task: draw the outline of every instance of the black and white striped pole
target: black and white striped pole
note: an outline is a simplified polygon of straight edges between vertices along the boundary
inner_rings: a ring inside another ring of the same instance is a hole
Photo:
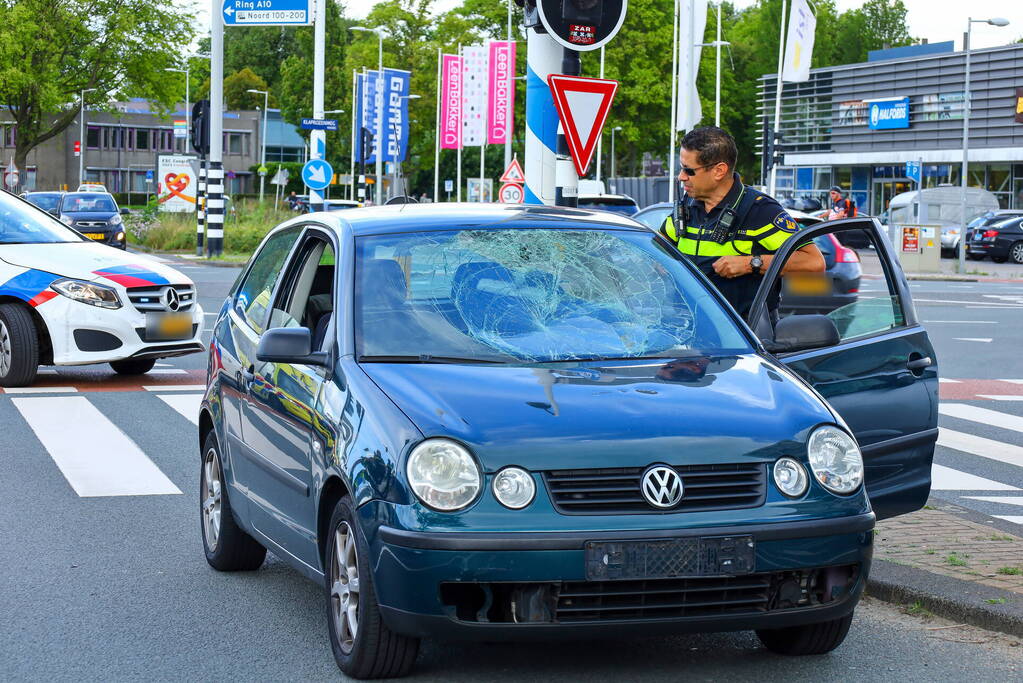
[[[557,131],[557,144],[555,162],[555,206],[578,207],[578,183],[579,179],[564,130],[563,126],[559,120]],[[579,53],[573,49],[563,48],[562,73],[568,76],[580,76],[581,64]]]
[[[199,159],[199,163],[196,198],[196,223],[197,227],[196,238],[196,256],[202,256],[204,249],[205,211],[206,161],[204,157]]]
[[[223,167],[223,47],[224,20],[223,14],[214,7],[211,17],[210,110],[209,131],[209,161],[207,170],[206,215],[207,232],[206,237],[207,256],[222,255],[224,230]]]

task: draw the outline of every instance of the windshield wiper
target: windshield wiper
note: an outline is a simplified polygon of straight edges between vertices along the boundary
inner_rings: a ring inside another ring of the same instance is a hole
[[[365,355],[357,357],[359,362],[405,363],[444,364],[468,363],[487,364],[501,364],[505,361],[488,359],[445,356],[436,356],[428,354],[422,354],[418,355]]]

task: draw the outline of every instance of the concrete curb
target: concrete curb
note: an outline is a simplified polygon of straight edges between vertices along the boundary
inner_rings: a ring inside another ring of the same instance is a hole
[[[874,559],[865,594],[884,601],[901,605],[916,603],[936,615],[951,620],[1023,638],[1023,595],[882,560]],[[990,604],[987,600],[1005,600],[1003,604]]]
[[[907,280],[926,281],[940,281],[963,282],[976,282],[981,281],[981,276],[967,276],[951,275],[929,274],[907,274]]]

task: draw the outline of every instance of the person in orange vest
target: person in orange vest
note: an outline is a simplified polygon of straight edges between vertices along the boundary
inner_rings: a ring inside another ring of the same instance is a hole
[[[830,188],[829,194],[832,201],[833,205],[828,214],[827,220],[834,220],[842,218],[848,218],[857,216],[857,211],[855,202],[850,198],[845,197],[842,188],[836,185]]]

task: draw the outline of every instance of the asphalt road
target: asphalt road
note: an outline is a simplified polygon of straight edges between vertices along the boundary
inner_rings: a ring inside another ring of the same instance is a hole
[[[199,530],[197,437],[194,419],[206,358],[195,355],[165,362],[139,386],[113,386],[104,367],[62,370],[45,381],[77,392],[0,394],[1,454],[5,472],[0,487],[0,680],[332,679],[338,677],[327,640],[323,590],[270,556],[262,570],[230,576],[212,571],[204,561]],[[915,681],[958,678],[979,681],[1020,680],[1023,648],[1007,637],[920,619],[881,603],[864,602],[845,645],[829,656],[790,660],[767,653],[750,632],[624,641],[542,644],[424,644],[415,680],[617,680],[642,677],[648,680],[836,680],[865,679]],[[978,396],[1020,396],[1023,384],[1001,380],[1023,378],[1017,342],[1023,331],[1023,284],[915,282],[912,290],[935,347],[941,376],[960,381],[942,383],[942,410],[951,405],[993,411],[1005,418],[954,407],[941,426],[968,436],[999,442],[998,453],[1023,452],[1023,401]],[[60,432],[54,425],[82,434],[80,441],[61,448],[86,451],[101,464],[110,450],[138,448],[175,490],[158,495],[80,496],[58,465],[60,456],[41,441],[41,431]],[[947,488],[934,494],[986,514],[992,525],[1020,532],[1023,523],[999,518],[1023,514],[1021,505],[977,499],[986,497],[1023,499],[1023,467],[961,450],[991,445],[967,440],[937,449],[937,464],[1009,489]],[[237,269],[188,264],[180,267],[197,282],[202,307],[214,313],[237,274]],[[977,481],[953,474],[948,486]]]

